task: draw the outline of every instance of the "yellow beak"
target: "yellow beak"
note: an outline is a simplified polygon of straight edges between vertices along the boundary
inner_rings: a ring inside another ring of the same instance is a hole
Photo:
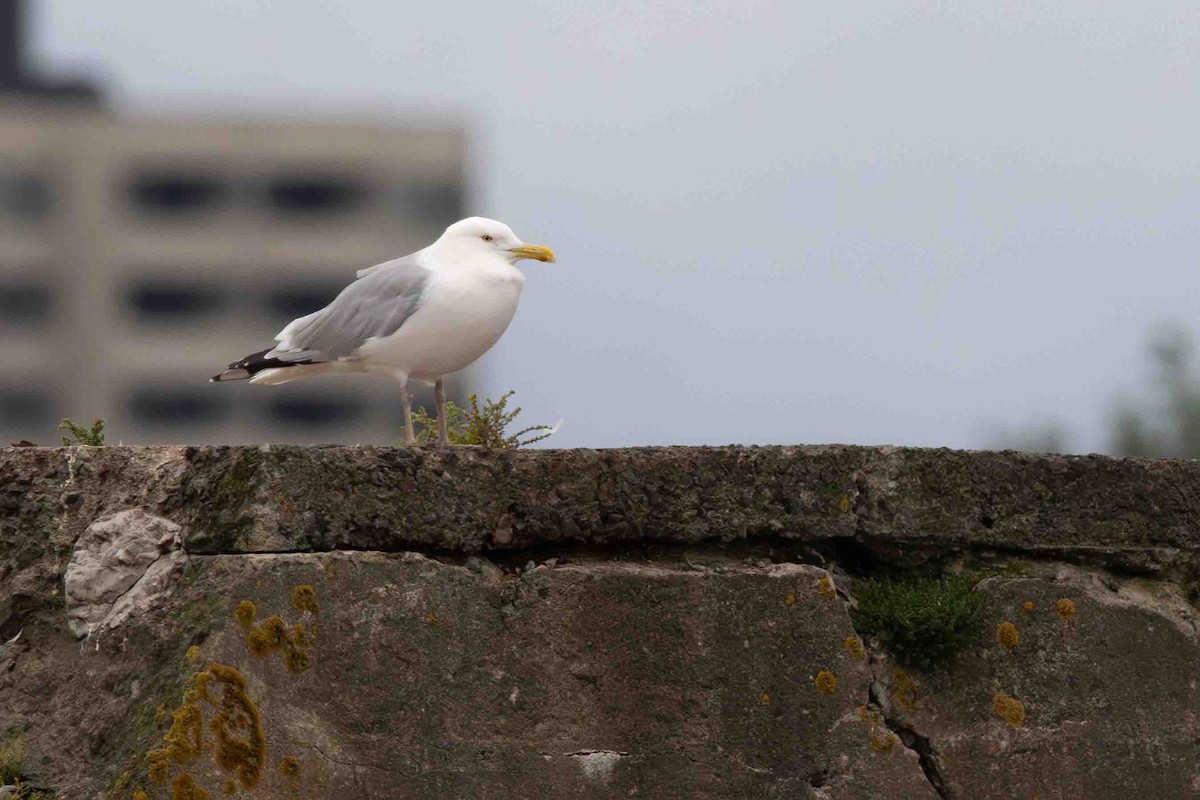
[[[512,249],[509,251],[521,258],[535,259],[541,262],[556,262],[555,254],[548,248],[538,245],[524,244],[520,246]]]

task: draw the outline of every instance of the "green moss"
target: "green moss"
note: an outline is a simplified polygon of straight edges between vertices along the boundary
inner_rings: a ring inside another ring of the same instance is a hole
[[[23,775],[24,763],[26,753],[23,740],[19,737],[13,737],[0,743],[0,784],[16,784]]]
[[[201,552],[228,552],[254,523],[251,508],[257,498],[259,485],[263,477],[264,455],[257,450],[241,448],[233,449],[214,448],[196,455],[197,459],[188,475],[181,502],[182,507],[196,510],[192,520],[192,533],[189,539],[189,548]]]
[[[854,587],[859,607],[851,611],[856,627],[864,634],[875,637],[903,663],[917,668],[928,669],[946,661],[963,648],[980,642],[984,594],[974,591],[971,580],[959,577],[937,578],[910,577],[898,580],[869,580],[860,582]]]

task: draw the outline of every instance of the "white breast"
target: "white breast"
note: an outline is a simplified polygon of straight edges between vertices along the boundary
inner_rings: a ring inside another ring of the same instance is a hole
[[[446,270],[432,273],[423,291],[419,308],[394,335],[365,343],[358,351],[363,367],[370,372],[380,372],[428,382],[465,368],[489,350],[506,330],[516,311],[525,277],[509,263],[501,262],[483,270]]]

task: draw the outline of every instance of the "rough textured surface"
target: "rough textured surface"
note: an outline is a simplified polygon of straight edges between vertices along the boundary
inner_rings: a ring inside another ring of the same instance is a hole
[[[64,591],[69,625],[76,636],[83,637],[120,624],[134,611],[147,609],[169,591],[176,576],[187,563],[187,554],[183,551],[180,525],[132,508],[98,520],[88,527],[76,543],[64,576]]]
[[[238,797],[512,797],[1049,798],[1200,797],[1200,658],[1194,602],[1200,563],[1200,463],[856,447],[704,448],[506,452],[355,448],[173,448],[0,449],[0,740],[24,740],[27,779],[64,798],[130,798],[139,785],[154,799],[172,794],[147,775],[160,751],[171,780],[185,774],[219,798],[231,779]],[[985,636],[946,667],[924,674],[901,670],[850,625],[854,577],[920,565],[976,575],[987,598]],[[256,718],[266,747],[261,763],[228,743],[219,764],[215,723],[230,741],[254,742]],[[163,742],[177,710],[177,731],[202,731],[200,752]],[[995,632],[1002,621],[1016,627],[1018,644],[1003,648]],[[256,604],[256,622],[234,620],[241,600]],[[1000,718],[1018,702],[1022,717]]]

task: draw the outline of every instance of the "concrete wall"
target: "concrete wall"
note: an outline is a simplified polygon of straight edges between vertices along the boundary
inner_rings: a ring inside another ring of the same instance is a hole
[[[185,797],[193,783],[217,797],[392,798],[652,797],[657,798],[1103,798],[1200,796],[1196,582],[1200,560],[1200,463],[857,447],[701,448],[503,452],[352,448],[175,448],[0,449],[0,742],[23,740],[27,781],[67,798]],[[855,579],[919,565],[970,576],[985,597],[983,634],[948,665],[925,671],[903,667],[852,623]],[[996,639],[1004,621],[1020,634],[1013,648]]]

